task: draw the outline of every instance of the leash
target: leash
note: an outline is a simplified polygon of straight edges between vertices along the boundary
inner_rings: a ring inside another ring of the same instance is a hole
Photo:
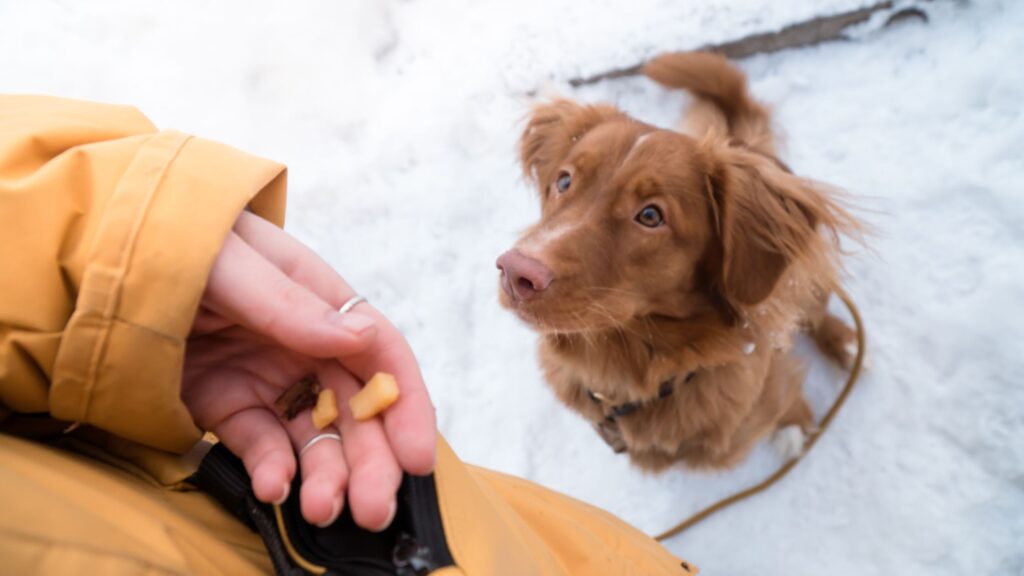
[[[858,309],[848,294],[840,287],[836,286],[833,291],[847,307],[854,321],[857,337],[857,353],[847,381],[830,408],[818,425],[817,430],[808,437],[803,452],[785,463],[769,477],[757,484],[719,501],[701,510],[669,529],[655,536],[655,540],[663,541],[684,531],[719,511],[768,489],[792,470],[800,460],[808,454],[815,443],[825,431],[845,402],[862,371],[866,340],[864,325]]]

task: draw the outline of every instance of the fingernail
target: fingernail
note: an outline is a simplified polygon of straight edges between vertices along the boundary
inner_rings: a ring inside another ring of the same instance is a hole
[[[321,528],[326,528],[336,521],[341,512],[342,504],[342,496],[339,494],[335,496],[332,505],[332,513],[328,519],[321,523],[317,523],[316,525]]]
[[[345,330],[360,335],[370,330],[375,328],[376,324],[372,319],[366,316],[350,313],[346,313],[335,320],[335,323]]]
[[[385,530],[390,526],[394,519],[397,511],[397,504],[396,500],[392,499],[389,506],[389,511],[388,516],[386,520],[380,527],[376,529],[372,529],[371,531],[376,532],[381,532]]]
[[[290,493],[290,483],[283,483],[282,495],[278,499],[274,501],[274,504],[279,505],[283,504],[287,499]]]

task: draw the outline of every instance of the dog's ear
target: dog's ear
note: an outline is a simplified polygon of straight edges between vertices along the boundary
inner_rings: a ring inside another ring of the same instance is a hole
[[[548,185],[555,177],[555,172],[568,155],[575,142],[591,129],[603,122],[623,115],[616,107],[605,105],[593,105],[583,106],[567,100],[558,100],[540,105],[535,108],[520,140],[520,158],[524,174],[542,187]]]
[[[704,142],[700,149],[705,171],[705,182],[713,228],[718,239],[712,267],[719,290],[733,309],[758,304],[769,297],[788,266],[799,258],[822,256],[825,243],[818,231],[819,226],[824,227],[838,243],[838,232],[856,227],[854,220],[840,207],[831,200],[828,193],[812,182],[798,178],[776,160],[741,148]]]

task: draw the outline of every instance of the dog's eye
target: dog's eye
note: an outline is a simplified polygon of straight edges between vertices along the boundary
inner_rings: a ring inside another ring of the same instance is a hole
[[[654,228],[660,226],[664,223],[664,218],[660,209],[654,205],[647,205],[636,216],[635,220],[642,225],[647,227]]]
[[[562,171],[556,181],[556,187],[559,193],[565,192],[570,187],[571,183],[571,176],[568,172]]]

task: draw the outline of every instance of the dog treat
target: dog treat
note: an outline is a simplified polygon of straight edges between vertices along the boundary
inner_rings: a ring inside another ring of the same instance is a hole
[[[283,392],[275,401],[275,406],[283,419],[290,421],[300,412],[316,405],[321,388],[318,378],[315,374],[308,374]]]
[[[334,391],[330,389],[323,389],[319,394],[316,404],[311,413],[313,424],[317,430],[322,430],[336,420],[338,416],[337,401]]]
[[[377,373],[366,384],[362,390],[350,398],[349,405],[355,419],[361,421],[372,418],[392,405],[397,399],[399,395],[398,385],[393,375],[385,373]]]

